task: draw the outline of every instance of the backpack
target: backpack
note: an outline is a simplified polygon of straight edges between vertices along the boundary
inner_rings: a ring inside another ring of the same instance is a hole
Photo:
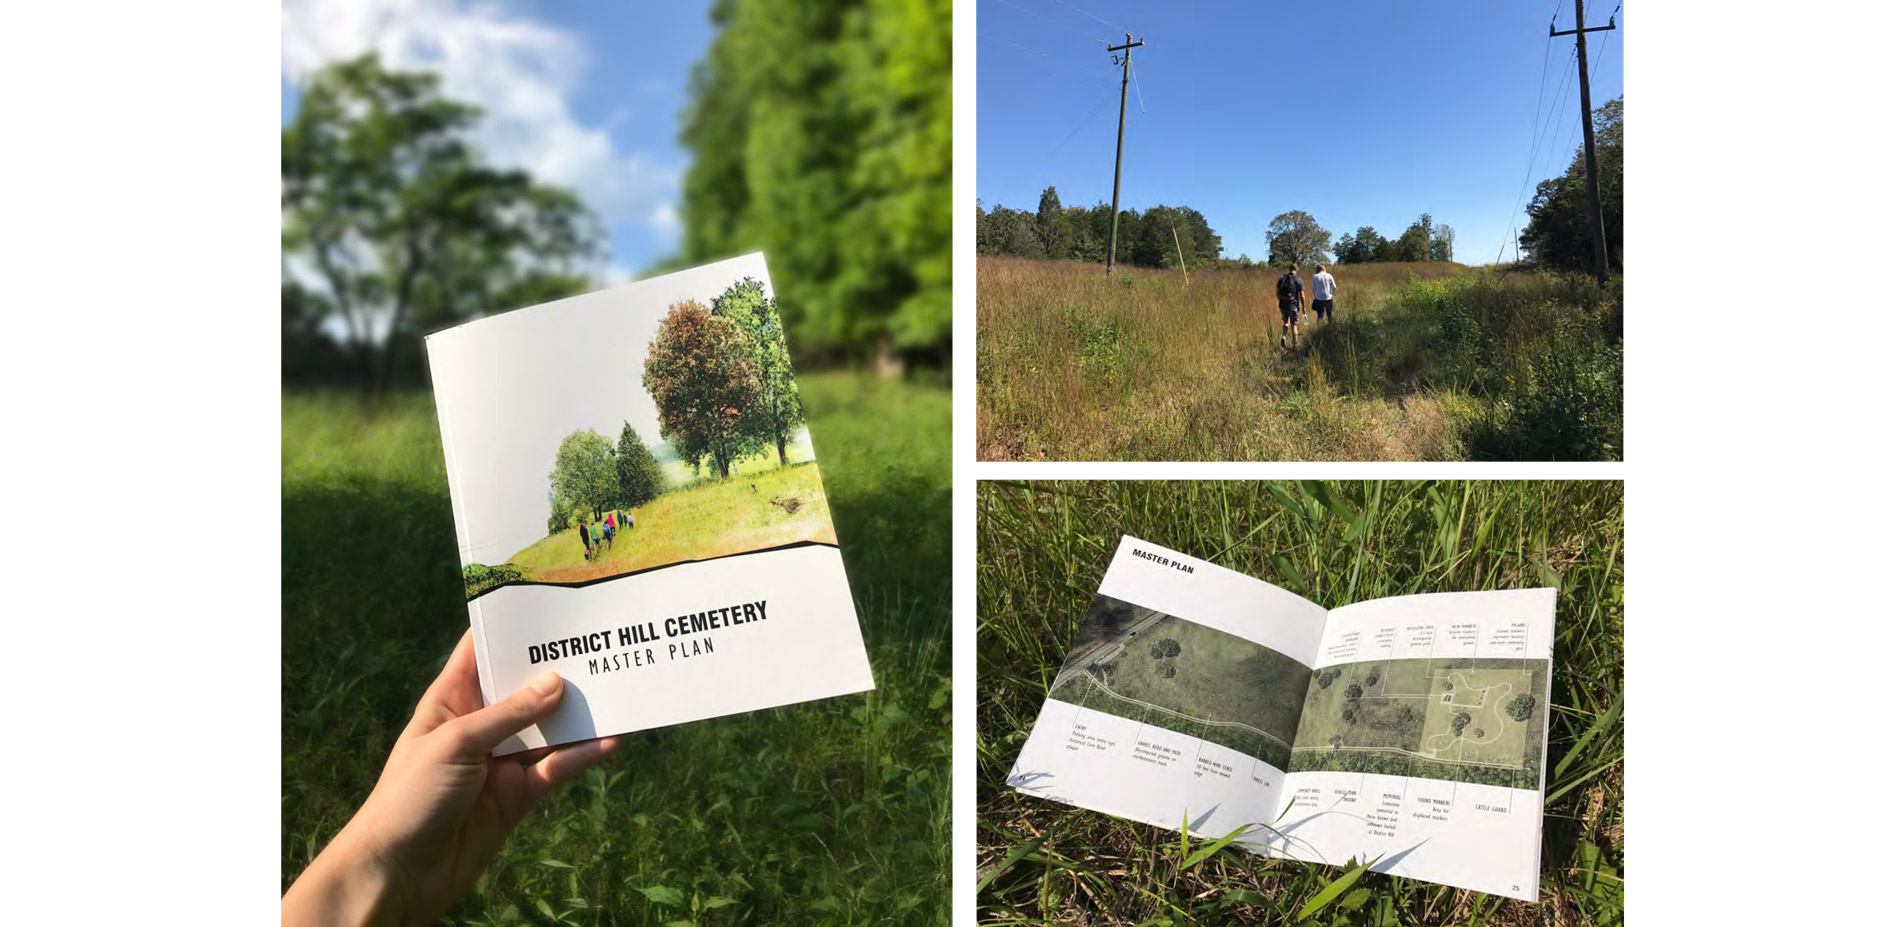
[[[1282,275],[1276,283],[1276,290],[1279,299],[1289,301],[1294,300],[1300,289],[1298,278],[1290,272]]]

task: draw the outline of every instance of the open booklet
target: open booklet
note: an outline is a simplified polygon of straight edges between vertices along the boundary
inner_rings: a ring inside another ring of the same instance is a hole
[[[1329,611],[1283,588],[1125,535],[1007,782],[1020,791],[1166,828],[1217,838],[1253,824],[1235,843],[1257,853],[1323,863],[1378,860],[1370,869],[1526,900],[1537,898],[1550,663],[1556,598],[1553,588],[1412,595],[1366,601]]]
[[[762,254],[754,254],[470,322],[432,334],[426,341],[483,698],[496,702],[550,668],[565,677],[567,691],[553,717],[500,745],[499,754],[867,690],[874,684]]]

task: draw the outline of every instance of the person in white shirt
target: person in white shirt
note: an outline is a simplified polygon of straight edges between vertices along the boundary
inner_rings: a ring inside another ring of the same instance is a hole
[[[1327,272],[1324,265],[1316,265],[1312,281],[1313,298],[1311,304],[1314,316],[1317,320],[1331,321],[1333,316],[1333,299],[1337,286],[1335,278]]]

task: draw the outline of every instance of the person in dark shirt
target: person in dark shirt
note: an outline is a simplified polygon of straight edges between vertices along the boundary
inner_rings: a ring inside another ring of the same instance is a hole
[[[1305,292],[1303,283],[1298,275],[1296,264],[1287,264],[1286,273],[1276,280],[1275,286],[1282,322],[1281,347],[1287,347],[1287,333],[1291,331],[1293,347],[1298,348],[1298,320],[1305,303]]]
[[[578,527],[584,550],[584,559],[591,561],[593,550],[590,538],[588,527],[583,520]]]

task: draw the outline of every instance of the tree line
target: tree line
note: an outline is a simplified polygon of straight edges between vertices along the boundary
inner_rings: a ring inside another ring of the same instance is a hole
[[[977,213],[977,252],[1028,258],[1105,262],[1113,211],[1100,201],[1092,207],[1064,207],[1053,185],[1044,189],[1036,213],[996,205],[986,211],[979,201]],[[1424,214],[1390,240],[1368,225],[1340,236],[1338,242],[1306,211],[1294,210],[1277,215],[1265,233],[1269,264],[1287,264],[1452,261],[1455,231]],[[1116,263],[1144,267],[1174,268],[1184,260],[1190,267],[1255,265],[1244,253],[1236,262],[1221,258],[1222,241],[1197,209],[1162,205],[1145,210],[1123,210],[1116,234]]]
[[[979,201],[977,213],[977,253],[998,254],[1029,258],[1106,262],[1114,214],[1109,204],[1099,202],[1091,207],[1063,206],[1053,185],[1044,189],[1035,213],[997,205],[986,212]],[[1144,267],[1177,267],[1183,259],[1192,268],[1215,264],[1220,258],[1221,240],[1201,213],[1193,208],[1159,205],[1145,210],[1123,209],[1116,233],[1116,263]]]

